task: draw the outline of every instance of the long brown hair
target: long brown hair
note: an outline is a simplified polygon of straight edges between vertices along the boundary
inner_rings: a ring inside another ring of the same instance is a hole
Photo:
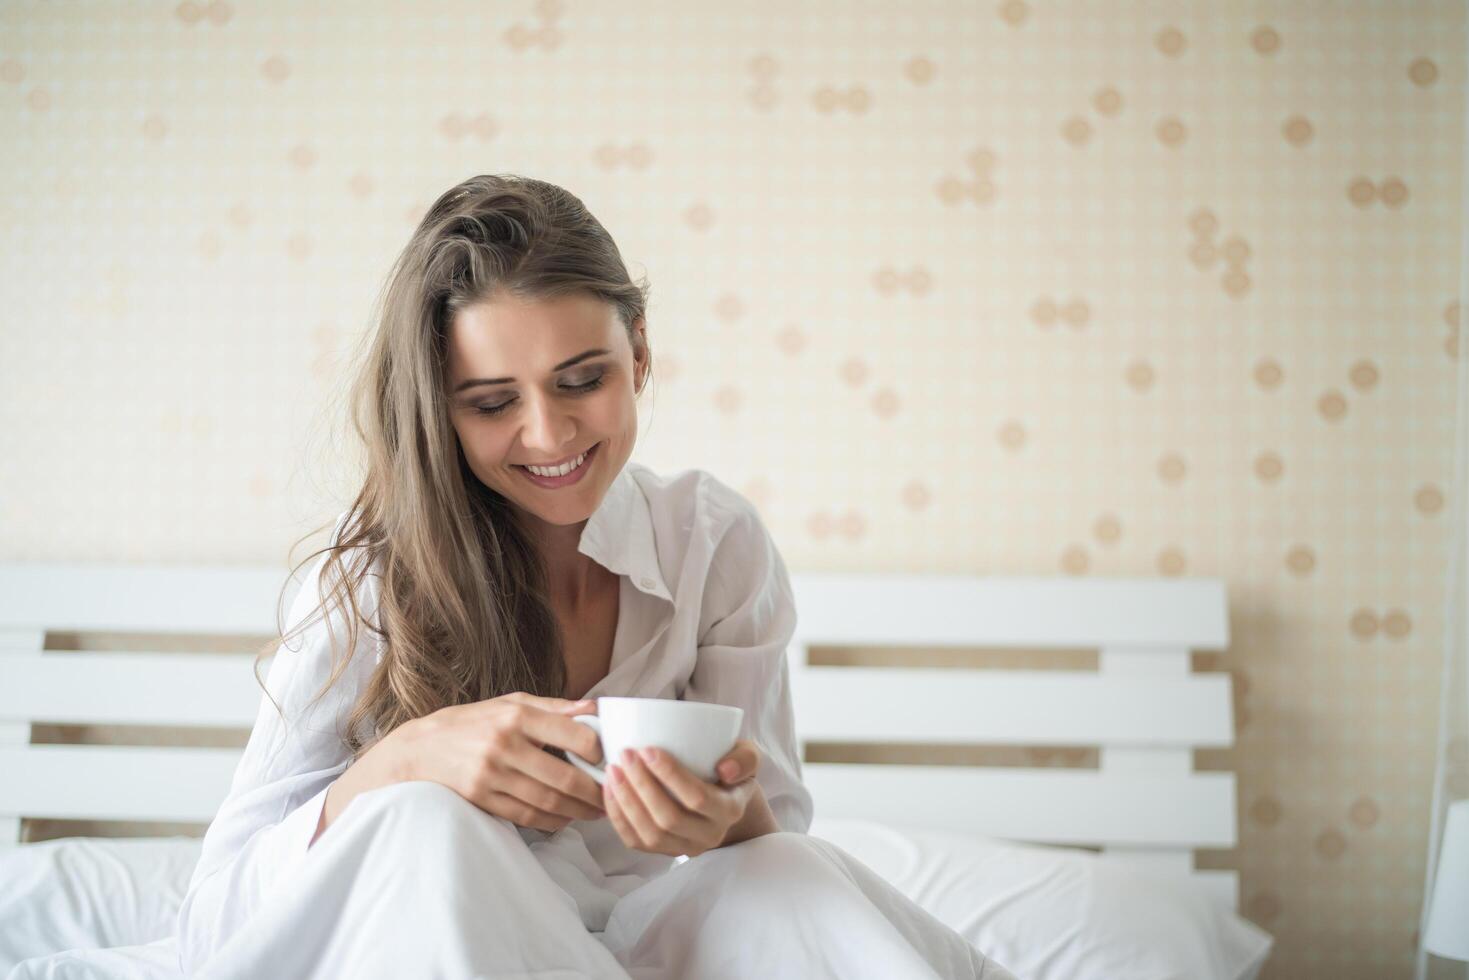
[[[648,286],[632,282],[614,240],[578,198],[555,184],[516,175],[479,175],[463,181],[436,199],[396,260],[377,300],[375,327],[349,392],[351,421],[365,451],[365,474],[359,491],[328,545],[309,554],[296,568],[325,553],[315,609],[291,633],[325,618],[333,652],[331,676],[312,700],[316,701],[340,678],[357,646],[359,628],[371,629],[382,649],[382,658],[349,715],[342,738],[357,755],[402,723],[451,705],[482,700],[517,691],[561,698],[566,680],[561,632],[549,601],[544,561],[528,529],[506,498],[482,484],[469,468],[450,420],[444,373],[446,338],[457,311],[505,291],[521,299],[549,299],[579,291],[612,302],[639,358],[648,351],[633,325],[645,315]],[[363,574],[380,574],[376,625],[359,605]],[[255,663],[258,682],[260,663],[288,639],[283,634],[261,651]],[[337,644],[333,620],[347,623],[346,643]]]

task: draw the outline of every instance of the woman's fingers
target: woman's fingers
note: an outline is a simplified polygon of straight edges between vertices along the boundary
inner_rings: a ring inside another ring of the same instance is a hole
[[[666,751],[655,749],[646,750],[651,757],[643,762],[666,790],[687,810],[696,814],[705,814],[711,806],[712,798],[711,787]]]
[[[513,751],[505,758],[510,767],[527,775],[564,795],[572,797],[600,810],[602,803],[601,787],[592,777],[570,763],[542,750],[527,749],[526,751]]]
[[[576,714],[590,713],[577,711],[570,714],[560,711],[546,710],[527,705],[519,722],[521,732],[538,746],[546,744],[575,753],[585,760],[595,765],[602,761],[602,751],[598,734],[586,725],[572,720]]]
[[[594,802],[589,802],[584,791],[563,792],[547,782],[543,773],[533,771],[529,774],[520,768],[525,759],[518,752],[508,760],[512,767],[502,771],[497,782],[497,788],[543,811],[573,819],[591,820],[598,819],[603,815],[599,790],[591,795]],[[529,750],[527,754],[538,755],[552,766],[570,768],[569,764],[562,762],[539,750]],[[590,777],[573,769],[575,775],[582,777],[592,786],[597,787]],[[556,780],[554,769],[548,778]]]
[[[563,829],[569,821],[567,817],[547,812],[531,805],[516,797],[505,793],[489,791],[479,806],[493,815],[502,817],[518,825],[530,827],[553,833]]]
[[[584,704],[588,710],[595,710],[595,703],[589,700],[579,701],[535,695],[520,690],[503,695],[501,699],[521,703],[540,708],[544,710],[563,712]]]
[[[760,758],[759,750],[752,741],[743,739],[737,741],[735,747],[720,760],[716,767],[716,774],[726,786],[754,777],[758,769]],[[727,771],[731,763],[737,767],[733,774]]]
[[[646,846],[640,838],[638,833],[630,823],[619,801],[616,786],[611,776],[609,767],[609,775],[604,787],[608,820],[624,844],[631,849],[646,850]]]
[[[609,769],[608,786],[613,798],[609,803],[608,814],[616,827],[620,821],[628,830],[618,829],[626,844],[629,831],[635,840],[628,845],[674,855],[702,850],[701,846],[664,827],[652,812],[655,806],[667,815],[676,805],[656,783],[640,786],[634,783],[629,769],[618,764],[616,776]],[[651,779],[645,769],[642,774],[645,779]],[[674,826],[681,826],[681,821],[673,820]]]
[[[703,813],[689,810],[671,796],[658,777],[647,768],[636,751],[624,754],[624,758],[618,761],[618,768],[626,777],[627,783],[634,789],[640,803],[642,812],[646,813],[654,825],[654,829],[681,836],[697,833],[695,825],[709,822],[709,818]]]

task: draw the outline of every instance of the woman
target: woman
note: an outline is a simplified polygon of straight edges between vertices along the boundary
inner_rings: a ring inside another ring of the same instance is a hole
[[[481,175],[450,189],[431,208],[392,270],[365,368],[354,386],[355,425],[366,446],[366,481],[301,588],[265,685],[268,692],[227,798],[209,829],[177,922],[182,969],[204,977],[1010,977],[836,846],[806,836],[813,804],[800,779],[784,651],[796,624],[786,567],[750,503],[709,474],[692,470],[665,477],[629,461],[637,435],[636,399],[653,371],[643,290],[631,282],[614,242],[575,196],[541,180]],[[565,752],[602,762],[594,733],[571,719],[603,695],[679,698],[742,706],[742,736],[708,784],[663,753],[611,760],[605,788],[566,761]]]

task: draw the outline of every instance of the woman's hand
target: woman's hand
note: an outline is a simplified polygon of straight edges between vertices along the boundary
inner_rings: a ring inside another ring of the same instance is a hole
[[[622,760],[609,760],[602,794],[608,817],[625,846],[650,853],[695,856],[721,845],[731,827],[743,817],[750,799],[760,788],[753,778],[761,755],[753,742],[741,739],[716,767],[719,783],[710,783],[698,777],[667,752],[656,748],[635,752],[627,749]]]
[[[397,737],[405,778],[438,781],[487,812],[523,826],[554,832],[576,819],[590,820],[602,817],[601,788],[590,776],[550,752],[550,748],[569,750],[596,765],[603,756],[595,731],[570,719],[574,714],[595,713],[595,702],[578,702],[516,692],[470,704],[449,706],[402,725],[387,737]]]

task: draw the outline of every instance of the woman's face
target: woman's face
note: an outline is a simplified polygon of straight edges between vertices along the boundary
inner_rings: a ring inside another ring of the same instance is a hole
[[[591,295],[575,294],[551,300],[522,300],[503,293],[498,298],[461,309],[448,329],[446,370],[450,417],[470,468],[480,481],[530,514],[556,526],[587,521],[630,456],[637,436],[636,394],[648,369],[647,356],[638,359],[613,304]],[[564,477],[536,479],[525,467],[566,464],[591,451],[579,467]],[[642,319],[634,325],[639,338],[645,337]]]

